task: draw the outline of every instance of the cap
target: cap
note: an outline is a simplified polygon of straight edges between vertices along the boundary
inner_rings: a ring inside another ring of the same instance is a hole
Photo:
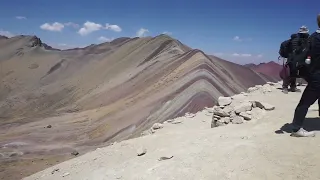
[[[299,29],[298,33],[309,33],[309,31],[307,27],[305,26],[301,26]]]

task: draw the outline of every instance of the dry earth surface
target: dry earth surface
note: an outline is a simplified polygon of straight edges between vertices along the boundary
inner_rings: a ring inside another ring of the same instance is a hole
[[[295,93],[283,94],[280,89],[280,83],[273,86],[266,86],[249,89],[250,93],[244,93],[234,96],[230,105],[241,111],[245,110],[241,104],[253,101],[267,103],[276,109],[266,111],[258,107],[246,112],[251,115],[251,120],[244,120],[242,124],[230,124],[211,128],[212,116],[212,108],[207,108],[195,114],[190,114],[153,126],[153,133],[138,138],[127,140],[90,152],[68,161],[58,164],[24,179],[29,180],[55,180],[60,179],[71,180],[111,180],[115,179],[130,180],[164,180],[179,179],[184,180],[241,179],[247,180],[266,179],[276,180],[281,179],[307,179],[311,180],[320,179],[319,163],[320,137],[306,138],[298,138],[290,137],[287,123],[291,122],[294,110],[302,93]],[[318,116],[318,105],[313,105],[309,110],[306,121],[306,129],[313,130],[320,130],[320,123]],[[229,104],[226,99],[224,103]]]
[[[94,44],[84,48],[79,48],[61,51],[44,44],[37,36],[17,36],[10,38],[0,36],[0,179],[10,180],[19,179],[63,161],[85,153],[113,142],[140,136],[142,132],[149,128],[155,123],[182,116],[187,112],[195,113],[207,106],[212,106],[216,103],[219,96],[229,96],[244,91],[249,87],[275,80],[276,79],[243,66],[220,59],[214,56],[209,56],[197,49],[193,49],[166,35],[160,35],[155,37],[133,38],[124,37],[100,44]]]

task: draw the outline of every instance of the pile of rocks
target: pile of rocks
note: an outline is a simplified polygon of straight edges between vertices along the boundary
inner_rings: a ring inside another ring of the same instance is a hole
[[[254,92],[255,91],[261,91],[263,93],[272,92],[272,86],[274,86],[278,83],[268,82],[266,83],[268,84],[261,85],[257,85],[253,87],[248,88],[247,92],[250,93]]]
[[[219,97],[218,102],[219,105],[212,108],[207,108],[207,111],[213,114],[212,118],[211,127],[212,128],[225,125],[230,123],[235,124],[240,124],[244,122],[245,120],[249,122],[252,118],[252,112],[251,112],[253,108],[258,108],[269,111],[275,109],[275,107],[267,103],[262,102],[258,101],[254,101],[248,100],[236,105],[233,104],[233,98],[231,97]]]

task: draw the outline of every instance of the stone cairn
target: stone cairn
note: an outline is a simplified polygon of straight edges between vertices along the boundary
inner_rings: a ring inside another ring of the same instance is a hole
[[[273,110],[276,108],[274,106],[264,102],[253,100],[245,100],[242,102],[234,105],[233,102],[233,97],[219,97],[218,100],[218,105],[213,107],[214,108],[207,108],[208,112],[213,114],[212,118],[211,127],[212,128],[220,126],[223,126],[230,123],[235,124],[241,124],[245,121],[250,121],[252,118],[252,112],[253,108],[259,108],[268,111]],[[250,87],[248,90],[248,93],[251,93],[255,91],[259,91],[263,93],[272,92],[272,90],[271,86],[275,86],[275,83],[269,82],[268,83],[262,86],[263,85],[258,85],[254,87]],[[248,94],[243,92],[239,95],[244,96],[248,96]]]

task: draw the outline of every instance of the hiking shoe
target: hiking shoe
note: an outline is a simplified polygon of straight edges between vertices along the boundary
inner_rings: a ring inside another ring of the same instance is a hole
[[[297,88],[290,88],[290,91],[293,92],[301,92],[301,90]]]
[[[309,132],[302,128],[301,127],[298,131],[292,132],[290,136],[295,137],[315,137],[315,132],[311,131]]]
[[[285,88],[281,91],[285,94],[288,94],[288,90],[289,89]]]

